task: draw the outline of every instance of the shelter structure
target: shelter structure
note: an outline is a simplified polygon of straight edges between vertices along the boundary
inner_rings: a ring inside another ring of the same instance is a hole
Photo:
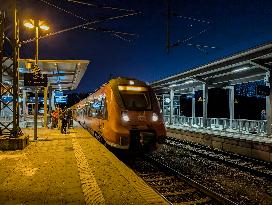
[[[150,84],[157,94],[160,99],[163,110],[165,121],[168,126],[175,126],[180,128],[185,127],[197,128],[200,130],[223,130],[227,132],[233,132],[242,134],[250,134],[255,133],[259,135],[266,135],[271,136],[271,130],[272,114],[271,116],[272,90],[271,70],[272,62],[272,42],[268,42],[268,43],[246,50],[201,66],[195,68],[191,70],[174,75],[155,81]],[[234,93],[234,86],[241,83],[251,82],[260,80],[264,80],[265,84],[264,88],[268,88],[268,93],[266,97],[266,120],[259,120],[237,119],[234,118],[234,107],[235,102]],[[208,118],[208,93],[210,88],[218,88],[227,89],[229,93],[229,118]],[[182,94],[187,94],[192,96],[192,116],[188,117],[182,116],[179,109],[180,104],[179,97]],[[203,108],[202,117],[196,117],[195,107],[196,101],[195,96],[195,92],[200,90],[202,91],[202,98]]]
[[[44,103],[44,107],[39,109],[40,110],[39,123],[45,125],[47,124],[47,116],[48,110],[55,109],[56,99],[55,97],[56,93],[62,93],[63,91],[72,90],[76,89],[85,72],[90,61],[86,60],[39,60],[38,66],[41,70],[41,73],[47,75],[48,82],[46,87],[39,87],[39,93],[44,95],[39,101]],[[28,106],[35,103],[27,96],[35,91],[35,86],[24,86],[24,73],[30,73],[36,60],[32,59],[18,59],[19,78],[19,85],[20,97],[19,104],[20,122],[20,126],[23,127],[31,126],[33,122],[33,106]],[[8,109],[3,110],[1,114],[1,120],[8,121],[12,118],[11,114]],[[3,81],[7,84],[12,84],[12,76],[9,75],[9,73],[5,73]],[[12,62],[10,60],[6,60],[3,66],[6,67],[10,66]],[[5,96],[8,100],[9,96]]]

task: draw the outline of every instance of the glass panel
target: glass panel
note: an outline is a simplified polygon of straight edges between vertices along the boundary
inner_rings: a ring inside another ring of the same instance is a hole
[[[139,111],[144,110],[150,110],[151,108],[150,98],[148,92],[131,92],[124,91],[120,92],[123,102],[126,108],[126,109],[131,110],[135,110]]]

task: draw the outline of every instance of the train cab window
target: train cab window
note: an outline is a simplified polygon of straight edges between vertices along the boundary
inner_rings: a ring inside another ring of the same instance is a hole
[[[126,109],[131,110],[143,111],[144,110],[150,110],[151,108],[150,97],[148,92],[144,92],[126,91],[120,91],[121,97],[126,108]]]

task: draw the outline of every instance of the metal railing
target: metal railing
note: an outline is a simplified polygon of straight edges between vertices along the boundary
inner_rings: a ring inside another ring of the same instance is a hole
[[[255,120],[239,119],[235,119],[231,120],[227,118],[207,118],[207,125],[205,128],[203,125],[203,117],[198,117],[192,118],[194,117],[178,116],[173,116],[172,119],[172,126],[182,127],[201,128],[207,130],[213,131],[230,132],[241,134],[253,134],[266,135],[266,129],[267,121],[265,120]],[[166,126],[170,126],[170,116],[165,114],[164,118]]]

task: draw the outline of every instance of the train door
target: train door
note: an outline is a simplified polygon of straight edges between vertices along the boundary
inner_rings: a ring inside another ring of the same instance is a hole
[[[103,137],[107,137],[105,135],[105,127],[107,126],[106,122],[107,124],[108,114],[107,109],[106,98],[104,95],[101,99],[100,115],[99,126],[101,134]]]

